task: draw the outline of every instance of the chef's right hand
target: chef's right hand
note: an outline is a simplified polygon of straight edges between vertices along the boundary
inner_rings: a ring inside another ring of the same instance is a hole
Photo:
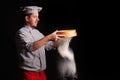
[[[65,38],[65,35],[57,34],[58,30],[55,31],[47,36],[48,37],[50,41],[54,41],[58,40],[62,38]]]

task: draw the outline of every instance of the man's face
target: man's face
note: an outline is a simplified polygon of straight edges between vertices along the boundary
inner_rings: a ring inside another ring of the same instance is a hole
[[[39,19],[39,14],[37,13],[33,13],[29,16],[26,16],[27,25],[33,28],[36,27],[37,27],[37,26]]]

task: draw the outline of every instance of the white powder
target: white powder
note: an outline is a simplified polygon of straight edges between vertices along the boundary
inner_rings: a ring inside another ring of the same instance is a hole
[[[57,42],[59,43],[58,46],[58,51],[61,57],[62,57],[58,62],[58,66],[57,64],[58,70],[60,75],[64,77],[65,76],[70,77],[68,76],[73,77],[77,76],[76,75],[76,64],[75,63],[73,50],[71,49],[69,45],[72,38],[65,38],[61,39]]]

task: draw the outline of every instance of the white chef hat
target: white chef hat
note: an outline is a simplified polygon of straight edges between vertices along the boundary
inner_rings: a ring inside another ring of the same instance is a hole
[[[36,12],[40,12],[42,9],[42,7],[34,6],[24,6],[26,7],[21,7],[22,11],[26,14],[30,14]]]

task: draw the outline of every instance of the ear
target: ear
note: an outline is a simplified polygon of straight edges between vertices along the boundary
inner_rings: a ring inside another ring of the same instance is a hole
[[[29,16],[25,16],[25,20],[28,21],[29,21]]]

